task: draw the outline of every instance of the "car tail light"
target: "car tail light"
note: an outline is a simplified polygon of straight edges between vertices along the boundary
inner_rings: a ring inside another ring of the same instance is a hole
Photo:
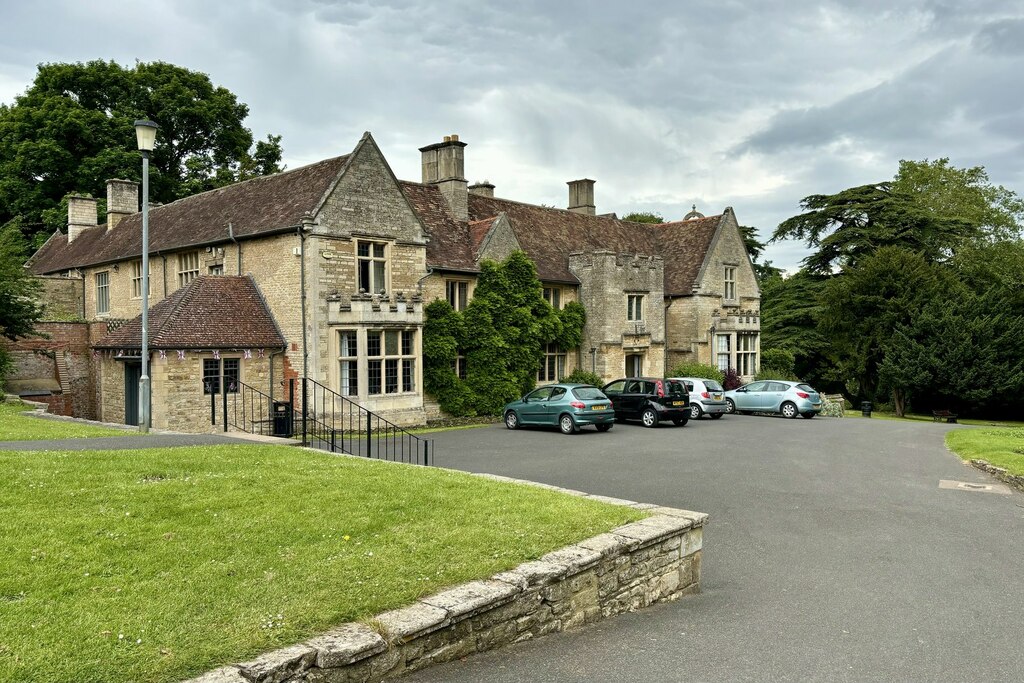
[[[707,399],[711,398],[710,397],[710,395],[708,391],[705,391],[701,393],[702,398]]]
[[[658,397],[664,397],[665,395],[663,382],[659,379],[656,383],[656,391]]]
[[[809,398],[809,394],[801,391],[797,391],[796,393],[798,397],[802,398],[803,399],[807,399]]]
[[[584,403],[580,401],[573,401],[569,403],[571,407],[581,410],[586,408],[584,407],[586,407]]]

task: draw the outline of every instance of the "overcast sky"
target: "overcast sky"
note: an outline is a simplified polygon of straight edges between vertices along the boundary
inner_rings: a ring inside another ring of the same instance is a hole
[[[656,211],[669,219],[680,219],[694,204],[708,216],[732,205],[741,224],[755,225],[765,240],[780,221],[799,212],[800,198],[893,177],[899,160],[948,157],[958,166],[985,165],[993,181],[1024,194],[1024,4],[1018,0],[791,1],[529,2],[266,0],[31,1],[0,0],[0,102],[10,103],[31,84],[37,63],[112,59],[121,63],[162,60],[207,73],[250,106],[249,126],[257,137],[279,133],[290,168],[351,150],[364,130],[371,130],[399,178],[419,180],[419,148],[456,132],[465,143],[467,179],[492,181],[498,196],[565,207],[568,179],[594,178],[598,212]],[[780,266],[793,269],[806,252],[799,243],[771,245],[767,256]]]

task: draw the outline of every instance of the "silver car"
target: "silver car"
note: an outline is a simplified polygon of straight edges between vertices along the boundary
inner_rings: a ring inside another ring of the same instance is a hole
[[[795,418],[798,414],[805,418],[812,418],[822,410],[822,400],[820,394],[808,384],[798,382],[778,380],[759,380],[725,392],[725,399],[728,405],[728,413],[742,413],[763,412],[778,413],[787,418]]]
[[[719,419],[728,412],[728,405],[724,398],[724,388],[716,381],[711,379],[686,377],[671,378],[672,379],[683,383],[689,393],[690,401],[690,419],[695,420],[699,419],[705,414],[714,419]]]

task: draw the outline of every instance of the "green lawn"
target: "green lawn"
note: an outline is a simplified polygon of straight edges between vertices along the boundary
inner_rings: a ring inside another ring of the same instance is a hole
[[[985,429],[955,430],[946,434],[946,445],[965,460],[982,459],[994,465],[1007,469],[1010,474],[1024,475],[1024,427],[999,427]]]
[[[504,484],[456,472],[333,456],[289,447],[248,445],[128,451],[56,452],[0,452],[0,649],[0,680],[67,681],[174,681],[308,637],[338,623],[365,618],[453,584],[483,577],[643,516],[640,512],[528,486]]]
[[[958,423],[967,425],[997,427],[1024,427],[1024,422],[1014,421],[997,421],[984,419],[966,418],[958,418]],[[933,415],[913,414],[907,414],[901,418],[892,412],[886,412],[872,411],[872,419],[901,420],[924,422],[934,422]],[[859,418],[863,418],[862,412],[859,409],[855,410],[847,410],[844,417]]]
[[[0,441],[53,439],[116,436],[123,436],[135,433],[131,431],[101,427],[60,420],[53,420],[22,413],[30,408],[19,401],[7,401],[0,403]]]

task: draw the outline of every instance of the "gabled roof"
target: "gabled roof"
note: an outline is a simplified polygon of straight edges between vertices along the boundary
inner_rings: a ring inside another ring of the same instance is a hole
[[[427,266],[434,268],[473,271],[477,270],[469,228],[466,224],[455,221],[451,215],[448,204],[438,187],[409,181],[399,181],[401,188],[413,209],[430,235],[426,250]]]
[[[723,214],[714,216],[678,221],[650,226],[660,231],[658,242],[661,248],[659,252],[665,260],[665,296],[676,296],[692,294],[715,236],[724,217]]]
[[[150,209],[150,252],[166,251],[229,240],[230,236],[242,238],[299,226],[305,213],[313,211],[348,159],[347,154],[273,175],[259,177],[181,199],[171,203]],[[70,244],[65,234],[55,235],[34,255],[28,265],[33,273],[42,274],[78,268],[141,256],[141,212],[125,218],[108,232],[105,224],[84,231]]]
[[[149,347],[156,349],[196,349],[279,348],[285,346],[285,341],[253,280],[248,276],[199,276],[164,300],[151,307],[149,313]],[[141,314],[94,344],[95,348],[141,348]]]

